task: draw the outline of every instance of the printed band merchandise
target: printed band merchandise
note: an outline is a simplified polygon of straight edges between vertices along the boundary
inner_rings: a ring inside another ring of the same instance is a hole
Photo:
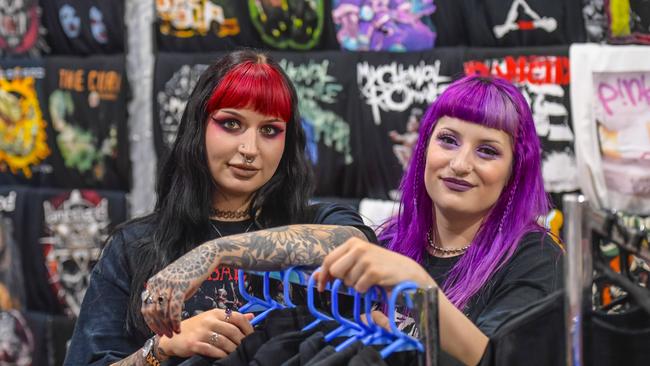
[[[390,53],[361,53],[356,64],[357,93],[351,95],[359,98],[355,103],[354,114],[348,118],[354,122],[352,126],[353,146],[358,146],[360,150],[358,158],[361,163],[359,170],[360,178],[363,185],[361,197],[384,199],[399,199],[395,195],[401,178],[410,160],[412,149],[417,140],[420,120],[427,108],[444,89],[450,83],[461,75],[463,48],[439,48],[428,52]]]
[[[585,28],[582,12],[583,0],[435,0],[437,9],[433,16],[438,35],[438,46],[451,46],[464,45],[476,47],[514,47],[558,45],[585,41]]]
[[[52,149],[48,141],[48,133],[45,106],[43,102],[44,81],[46,77],[46,72],[41,60],[0,60],[0,129],[0,185],[8,185],[17,184],[34,186],[51,184],[53,167],[45,160],[52,154]]]
[[[52,54],[82,55],[123,53],[125,49],[126,31],[124,21],[124,0],[44,0],[40,1],[43,11],[43,24],[47,31],[47,40]]]
[[[263,48],[263,44],[258,33],[253,26],[250,20],[247,1],[211,0],[155,0],[155,31],[158,50],[164,52],[190,52],[203,53],[217,51],[230,50],[243,46],[257,48]]]
[[[127,121],[127,107],[128,85],[124,69],[124,59],[122,55],[83,58],[65,57],[51,57],[47,59],[46,69],[49,76],[46,80],[45,91],[47,106],[45,114],[48,121],[48,140],[53,153],[48,160],[53,167],[54,186],[62,188],[91,188],[129,190],[131,178]]]
[[[530,104],[538,135],[542,143],[542,165],[545,188],[550,194],[558,194],[575,191],[579,189],[575,158],[574,141],[574,131],[571,113],[570,95],[571,79],[569,69],[568,47],[560,46],[556,47],[534,47],[503,49],[487,48],[483,49],[469,48],[464,63],[464,70],[466,74],[492,75],[502,77],[517,85],[524,96]],[[556,206],[561,206],[560,195],[556,197]]]
[[[49,50],[44,39],[45,30],[41,24],[41,20],[42,12],[38,0],[0,0],[0,57],[36,57]]]

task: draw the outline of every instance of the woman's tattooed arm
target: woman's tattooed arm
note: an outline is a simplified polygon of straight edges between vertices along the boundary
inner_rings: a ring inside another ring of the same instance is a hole
[[[350,238],[355,237],[366,239],[362,232],[354,227],[346,226],[312,225],[290,225],[248,233],[233,235],[203,243],[168,266],[150,279],[147,284],[147,294],[151,300],[143,302],[142,312],[147,323],[154,332],[171,336],[173,331],[180,332],[180,315],[184,301],[189,298],[217,266],[224,265],[247,270],[272,271],[296,265],[309,266],[320,265],[327,254]]]

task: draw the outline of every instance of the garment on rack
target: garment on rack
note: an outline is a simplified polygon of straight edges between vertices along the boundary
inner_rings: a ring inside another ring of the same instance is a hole
[[[650,215],[650,196],[647,189],[650,176],[650,164],[647,158],[650,153],[650,139],[648,117],[650,110],[650,105],[646,103],[637,103],[633,94],[629,94],[624,90],[647,84],[650,74],[650,64],[644,61],[647,56],[648,46],[628,46],[624,47],[588,44],[571,46],[570,70],[571,74],[571,109],[573,117],[575,137],[575,147],[577,162],[577,174],[581,190],[593,207],[600,209],[613,209],[631,214]]]
[[[318,331],[311,335],[300,344],[298,353],[291,358],[284,362],[281,366],[297,366],[304,365],[312,358],[322,349],[326,346],[324,339],[324,332]]]
[[[348,363],[348,366],[387,366],[387,364],[376,349],[372,347],[365,347],[356,355],[352,357]]]
[[[586,316],[583,323],[584,345],[584,365],[607,366],[624,365],[635,366],[647,365],[650,358],[650,314],[640,308],[634,308],[623,314],[610,314],[602,312],[593,311]],[[644,289],[648,292],[650,297],[650,290]]]
[[[534,366],[561,365],[565,363],[566,358],[565,353],[566,347],[564,321],[564,291],[559,290],[540,300],[533,302],[528,306],[514,313],[491,335],[485,352],[479,364],[481,366],[510,366],[527,365]]]

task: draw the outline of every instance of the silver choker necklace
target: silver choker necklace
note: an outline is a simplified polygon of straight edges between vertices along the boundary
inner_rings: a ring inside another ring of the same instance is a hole
[[[210,221],[210,225],[219,236],[219,238],[223,238],[224,237],[223,235],[214,223],[215,222]],[[243,233],[248,233],[249,231],[252,227],[254,223],[254,222],[255,221],[251,222]]]
[[[430,231],[428,232],[427,233],[427,240],[430,247],[437,252],[441,253],[445,255],[450,255],[461,254],[465,252],[471,245],[470,243],[466,246],[459,248],[451,248],[451,249],[440,247],[435,245],[433,241],[431,231]]]

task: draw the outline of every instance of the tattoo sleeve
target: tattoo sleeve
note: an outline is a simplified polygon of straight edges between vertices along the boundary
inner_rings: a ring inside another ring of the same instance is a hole
[[[169,334],[180,331],[180,316],[184,300],[190,297],[217,266],[223,265],[248,270],[267,271],[280,270],[290,266],[315,266],[321,264],[326,255],[349,239],[355,237],[366,239],[362,232],[351,226],[305,225],[291,225],[247,233],[227,236],[204,243],[184,255],[149,279],[146,290],[153,298],[162,300],[147,302],[143,301],[142,312],[149,327],[157,334]],[[169,301],[168,306],[163,306],[165,298]]]
[[[308,266],[321,264],[327,254],[350,238],[355,237],[366,239],[361,231],[350,226],[312,225],[289,225],[248,233],[232,235],[207,242],[189,252],[179,259],[179,268],[183,268],[187,278],[195,278],[207,276],[215,268],[220,265],[224,265],[247,270],[269,271],[278,270],[291,266],[300,265]]]
[[[311,225],[293,225],[280,227],[239,235],[222,238],[204,244],[212,252],[216,253],[216,265],[226,265],[247,270],[271,271],[297,265],[320,265],[327,254],[350,238],[355,237],[365,239],[363,233],[354,227],[346,226]]]

